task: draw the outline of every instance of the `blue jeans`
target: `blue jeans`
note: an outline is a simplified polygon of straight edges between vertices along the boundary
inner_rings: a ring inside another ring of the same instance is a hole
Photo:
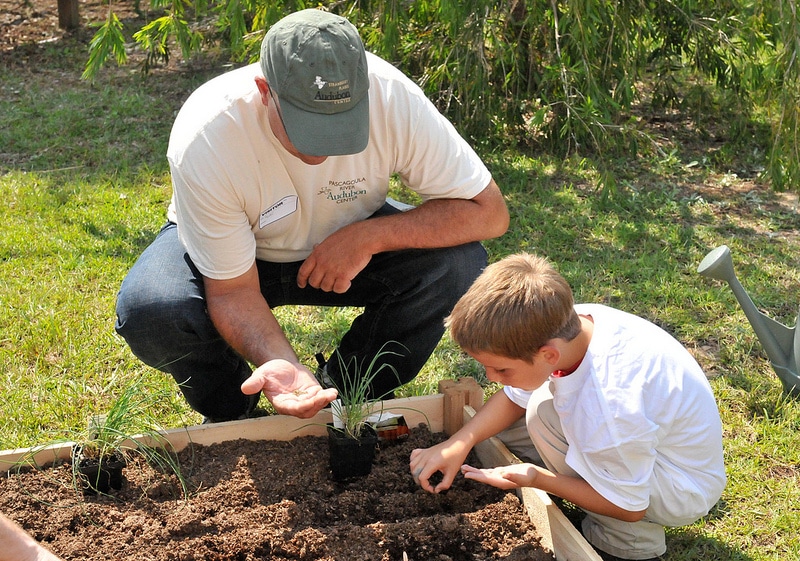
[[[339,343],[338,351],[346,365],[355,359],[359,365],[368,365],[381,350],[398,353],[381,356],[380,363],[385,362],[394,368],[383,368],[371,384],[370,397],[389,396],[393,390],[416,376],[438,343],[444,331],[443,319],[486,265],[486,252],[479,242],[454,247],[428,250],[408,250],[374,255],[367,267],[353,280],[351,288],[342,295],[309,287],[302,289],[297,286],[296,277],[302,262],[276,263],[257,260],[262,295],[271,308],[286,305],[347,306],[363,308]],[[191,407],[203,415],[216,420],[236,419],[248,413],[254,405],[252,399],[241,392],[240,384],[251,375],[251,366],[222,339],[208,316],[204,296],[203,279],[178,239],[176,224],[168,223],[136,262],[122,283],[117,300],[115,329],[126,341],[135,355],[145,363],[173,376]],[[336,384],[342,383],[337,358],[328,362],[327,373]]]

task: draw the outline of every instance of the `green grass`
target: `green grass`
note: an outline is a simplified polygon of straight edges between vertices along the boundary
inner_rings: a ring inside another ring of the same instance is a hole
[[[759,307],[788,326],[794,326],[800,301],[800,219],[791,203],[755,181],[737,176],[736,152],[752,159],[753,147],[724,144],[725,167],[715,167],[714,148],[685,132],[681,138],[669,137],[663,152],[624,161],[574,158],[562,161],[499,150],[484,154],[508,201],[513,223],[506,236],[486,243],[492,261],[522,249],[547,255],[573,285],[578,301],[598,301],[647,317],[670,331],[693,352],[710,376],[723,418],[729,484],[719,505],[702,522],[669,531],[669,560],[783,560],[800,558],[800,403],[782,397],[780,386],[754,333],[727,285],[698,276],[696,269],[706,252],[723,243],[731,247],[738,277]],[[144,391],[171,396],[156,413],[162,426],[196,424],[200,417],[188,408],[170,378],[139,363],[113,331],[115,293],[125,274],[162,225],[171,190],[164,154],[174,113],[191,90],[223,67],[159,72],[145,80],[129,70],[110,70],[93,85],[78,81],[85,54],[73,44],[40,47],[34,69],[0,57],[0,434],[0,449],[34,446],[81,428],[92,414],[105,412],[122,389],[142,378]],[[330,353],[358,310],[283,308],[277,313],[303,360],[312,367],[314,352]],[[441,378],[470,375],[486,382],[479,367],[445,338],[419,377],[401,390],[400,396],[432,393]],[[709,114],[709,124],[726,118]]]

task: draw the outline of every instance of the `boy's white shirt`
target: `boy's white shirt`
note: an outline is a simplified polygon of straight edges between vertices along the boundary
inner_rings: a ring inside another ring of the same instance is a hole
[[[367,218],[384,205],[393,173],[425,200],[440,198],[472,199],[488,185],[492,177],[480,158],[410,79],[386,61],[368,53],[370,80],[370,140],[367,148],[360,154],[330,157],[320,165],[307,165],[287,152],[272,133],[254,78],[262,72],[256,63],[210,80],[189,97],[173,125],[168,151],[173,184],[173,197],[167,217],[178,224],[179,237],[202,275],[217,279],[233,278],[246,272],[255,258],[277,262],[305,260],[315,245],[346,224]]]
[[[599,493],[617,506],[633,511],[650,508],[661,513],[662,523],[676,526],[690,523],[706,513],[719,499],[726,482],[722,448],[722,428],[717,405],[708,381],[696,361],[678,341],[657,326],[639,317],[598,304],[579,304],[574,307],[578,313],[593,316],[594,332],[586,356],[576,371],[568,376],[550,379],[553,402],[569,447],[565,461]],[[526,408],[531,392],[507,386],[503,390],[514,403]]]

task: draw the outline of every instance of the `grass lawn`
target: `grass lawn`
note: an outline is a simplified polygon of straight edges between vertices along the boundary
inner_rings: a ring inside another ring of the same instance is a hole
[[[658,114],[649,126],[661,149],[626,160],[536,157],[511,150],[482,150],[513,215],[511,229],[501,238],[486,243],[492,261],[521,250],[547,255],[572,284],[578,301],[602,302],[651,319],[685,343],[708,373],[723,417],[729,484],[719,504],[705,519],[689,527],[669,530],[667,560],[783,560],[800,558],[800,404],[786,397],[754,332],[727,285],[697,275],[696,268],[707,252],[724,243],[731,248],[737,275],[759,308],[792,328],[800,305],[800,223],[794,194],[776,194],[758,180],[759,152],[748,136],[730,140],[716,124],[726,119],[722,112],[699,122],[676,114]],[[164,393],[163,410],[154,412],[166,428],[197,423],[201,419],[185,405],[171,379],[139,363],[113,331],[115,294],[123,276],[162,225],[171,191],[164,153],[174,114],[188,94],[207,78],[228,69],[222,66],[174,67],[142,79],[134,68],[108,69],[94,85],[79,81],[86,46],[76,41],[44,44],[0,55],[0,449],[32,446],[84,425],[90,415],[105,411],[115,394],[139,379],[146,391]],[[303,360],[311,366],[316,351],[330,352],[356,310],[278,309],[279,317]],[[445,338],[420,376],[400,392],[401,396],[434,392],[438,379],[470,375],[485,383],[480,368]],[[397,198],[409,196],[396,186]]]

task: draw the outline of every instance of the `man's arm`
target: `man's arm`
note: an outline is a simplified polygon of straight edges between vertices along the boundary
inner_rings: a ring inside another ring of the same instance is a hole
[[[300,363],[292,347],[260,291],[257,267],[254,262],[249,270],[239,277],[225,280],[204,279],[206,299],[209,316],[222,337],[241,355],[257,366],[251,377],[242,386],[243,393],[254,394],[261,390],[279,413],[305,418],[311,417],[336,397],[336,390],[330,389],[323,390],[309,369]]]
[[[335,232],[316,246],[299,271],[298,283],[302,288],[307,284],[328,291],[342,293],[347,291],[353,278],[369,263],[372,255],[383,252],[415,248],[429,248],[448,247],[497,237],[505,233],[509,224],[509,215],[503,196],[495,182],[491,180],[481,193],[471,199],[434,199],[406,212],[360,221],[346,226]]]
[[[259,365],[273,359],[282,359],[292,362],[299,362],[292,347],[260,291],[258,272],[254,262],[245,274],[231,279],[219,280],[204,277],[204,283],[208,312],[215,326],[225,340],[238,352],[252,363]]]
[[[0,557],[0,561],[61,561],[58,557],[47,550],[39,544],[19,526],[5,516],[0,514]]]

